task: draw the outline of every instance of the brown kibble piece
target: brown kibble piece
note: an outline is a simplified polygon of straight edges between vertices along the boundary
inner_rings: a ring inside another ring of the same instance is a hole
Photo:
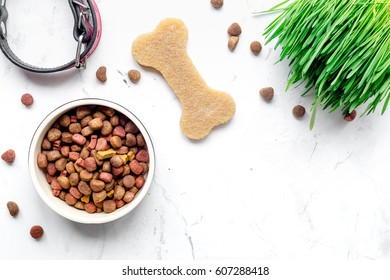
[[[107,136],[112,133],[113,128],[111,122],[110,122],[106,120],[104,121],[103,122],[101,130],[101,134],[104,136]]]
[[[306,111],[304,107],[301,105],[297,105],[293,108],[292,112],[295,118],[299,119],[303,117],[304,116]]]
[[[6,151],[2,154],[1,159],[2,157],[2,161],[3,160],[9,164],[13,163],[15,159],[16,155],[14,150],[12,149],[10,149]]]
[[[116,111],[112,108],[105,106],[101,106],[100,108],[99,106],[99,111],[106,115],[106,116],[110,117],[114,116],[115,112]]]
[[[52,128],[48,131],[47,138],[50,142],[53,142],[60,139],[61,137],[61,131],[59,129],[55,128]]]
[[[31,227],[30,232],[31,237],[35,238],[33,239],[37,239],[41,238],[44,233],[44,231],[42,227],[38,225],[35,225]]]
[[[37,157],[37,163],[39,168],[44,169],[46,168],[48,163],[47,158],[44,153],[39,153]]]
[[[106,75],[107,70],[105,66],[101,66],[101,68],[100,66],[96,72],[96,76],[99,81],[104,83],[105,82],[107,81],[107,73]]]
[[[133,70],[135,69],[128,71],[128,76],[130,80],[132,83],[136,83],[140,80],[141,76],[140,72],[137,70]]]
[[[134,193],[130,191],[126,191],[125,195],[123,196],[123,200],[127,203],[129,203],[134,199],[135,195]]]
[[[133,187],[135,184],[135,180],[134,176],[130,175],[126,175],[123,179],[123,183],[124,187],[129,188]]]
[[[87,126],[86,126],[81,130],[81,134],[85,137],[87,137],[93,134],[94,132],[91,127]]]
[[[224,0],[211,0],[210,2],[212,6],[216,9],[220,9],[223,5],[224,4]]]
[[[123,197],[126,191],[125,188],[119,185],[117,185],[116,187],[115,185],[114,194],[114,199],[117,200],[121,200]]]
[[[80,123],[83,128],[87,126],[88,124],[93,118],[91,115],[86,115],[88,116],[83,117],[80,122]]]
[[[130,192],[135,193],[133,194],[137,194],[139,190],[136,186],[134,186],[130,188]]]
[[[353,110],[353,111],[345,115],[344,118],[345,121],[350,122],[354,120],[356,118],[357,114],[356,110]]]
[[[262,88],[259,93],[260,93],[260,95],[266,102],[270,102],[273,99],[274,95],[274,89],[271,87],[265,87],[267,88]]]
[[[99,192],[93,192],[92,194],[92,198],[95,203],[99,203],[103,201],[104,201],[107,195],[106,191],[104,190],[103,190]]]
[[[80,181],[79,174],[76,172],[72,173],[69,176],[69,182],[70,186],[76,186],[78,185]]]
[[[110,118],[110,122],[112,126],[118,126],[119,124],[119,116],[117,115],[115,115]]]
[[[111,166],[118,168],[119,167],[123,165],[124,163],[122,159],[121,160],[121,156],[117,155],[114,155],[110,160]]]
[[[92,115],[94,119],[95,118],[100,118],[102,122],[103,121],[106,120],[107,116],[102,112],[101,111],[97,111]]]
[[[82,181],[80,182],[79,182],[78,186],[78,190],[84,195],[90,195],[92,193],[92,189],[90,187],[86,182]]]
[[[239,37],[235,36],[231,36],[228,41],[228,48],[232,51],[234,51],[239,41]]]
[[[49,151],[46,155],[47,159],[49,162],[53,162],[61,158],[61,154],[60,151],[56,150],[52,150],[54,151]]]
[[[59,125],[63,127],[68,127],[70,124],[70,117],[67,115],[65,114],[61,116],[58,121]]]
[[[149,168],[148,164],[144,162],[141,162],[139,163],[140,165],[143,169],[142,173],[141,173],[142,175],[146,174],[149,170]]]
[[[17,204],[15,202],[11,201],[7,203],[7,207],[11,216],[16,217],[19,212],[19,208]]]
[[[122,145],[122,141],[120,137],[118,136],[114,136],[110,138],[110,143],[112,147],[112,148],[117,149],[121,147]]]
[[[256,55],[257,55],[261,52],[262,48],[262,46],[260,42],[258,41],[253,41],[250,46],[251,51]]]
[[[80,201],[79,201],[73,206],[76,208],[80,210],[83,210],[84,208],[85,203],[84,203]]]
[[[227,31],[230,36],[235,36],[239,37],[242,32],[240,25],[237,23],[235,22],[231,24]]]
[[[98,192],[102,191],[105,187],[105,183],[104,182],[100,180],[92,179],[90,183],[90,187],[94,192]]]
[[[31,94],[27,93],[26,93],[22,95],[21,100],[22,104],[28,107],[29,106],[31,106],[34,102],[33,96]]]
[[[115,201],[111,200],[105,200],[103,203],[103,211],[106,213],[110,213],[116,210],[116,205]]]
[[[70,187],[70,179],[68,177],[64,176],[60,176],[57,178],[57,182],[60,187],[64,189],[69,189]],[[78,173],[73,173],[76,174]]]
[[[87,106],[79,106],[78,108],[77,106],[76,113],[76,118],[80,120],[81,119],[82,119],[88,115],[92,114],[91,113],[91,108]]]
[[[91,129],[94,130],[100,130],[103,126],[103,122],[101,118],[97,117],[97,118],[92,119],[88,124]]]
[[[82,170],[79,175],[81,180],[84,181],[90,181],[92,179],[93,173],[89,172],[86,170]]]
[[[58,197],[62,200],[64,201],[67,193],[65,191],[61,191]]]
[[[145,140],[142,134],[140,133],[138,133],[136,137],[137,143],[137,145],[141,147],[145,146],[146,142],[145,144]]]
[[[137,144],[137,140],[135,135],[131,133],[127,133],[126,136],[126,143],[125,141],[126,146],[131,147]]]
[[[138,127],[134,124],[135,123],[129,120],[125,125],[125,132],[135,134],[139,132],[139,131]]]
[[[61,172],[65,170],[66,168],[67,160],[65,158],[61,158],[59,159],[55,162],[55,166],[58,171]]]
[[[129,152],[129,148],[126,146],[123,146],[119,147],[119,148],[115,150],[116,154],[120,155],[124,155],[128,153]]]
[[[43,150],[50,150],[51,148],[51,142],[46,138],[42,141],[42,145],[41,146]]]

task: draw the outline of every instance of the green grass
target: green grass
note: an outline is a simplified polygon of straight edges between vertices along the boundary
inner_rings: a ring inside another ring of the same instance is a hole
[[[293,85],[303,82],[307,90],[303,95],[315,88],[315,94],[312,109],[311,129],[314,124],[315,113],[318,105],[332,112],[340,108],[343,114],[349,113],[360,106],[367,103],[364,114],[368,114],[374,112],[379,103],[383,101],[382,114],[386,111],[390,98],[390,1],[360,0],[297,0],[293,1],[285,1],[267,11],[255,13],[259,15],[271,12],[281,12],[265,30],[266,44],[276,39],[275,49],[281,47],[280,60],[289,59],[291,68],[288,79],[287,89]]]

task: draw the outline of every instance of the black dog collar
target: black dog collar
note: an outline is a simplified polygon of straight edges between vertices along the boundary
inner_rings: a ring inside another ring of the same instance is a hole
[[[28,71],[39,73],[50,73],[57,72],[73,68],[73,67],[80,68],[85,68],[86,64],[86,60],[94,51],[99,43],[102,31],[102,26],[100,14],[97,6],[94,0],[68,0],[74,17],[75,23],[73,34],[74,38],[77,42],[77,47],[75,59],[59,67],[47,68],[34,66],[24,62],[15,55],[10,48],[7,41],[7,32],[6,23],[8,16],[8,12],[5,5],[7,0],[2,0],[0,8],[0,47],[2,51],[9,60],[16,65]]]

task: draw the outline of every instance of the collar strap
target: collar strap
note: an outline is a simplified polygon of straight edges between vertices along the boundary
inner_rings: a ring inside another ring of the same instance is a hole
[[[7,32],[6,23],[8,16],[8,12],[6,8],[6,0],[3,0],[3,3],[0,3],[0,48],[7,58],[14,64],[25,70],[37,73],[49,73],[58,72],[73,68],[86,68],[86,60],[95,50],[100,40],[102,31],[102,26],[100,14],[97,6],[94,0],[68,0],[70,6],[74,17],[75,23],[73,32],[73,36],[77,43],[75,59],[63,65],[57,67],[47,68],[34,66],[24,62],[16,56],[10,48],[7,41]]]

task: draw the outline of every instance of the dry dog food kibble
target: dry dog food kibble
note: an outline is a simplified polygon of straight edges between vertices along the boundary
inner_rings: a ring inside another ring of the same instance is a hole
[[[11,201],[7,203],[7,207],[11,216],[16,217],[19,212],[19,208],[17,204],[15,202]]]
[[[224,0],[211,0],[210,2],[212,6],[216,9],[218,9],[222,7],[224,3]]]
[[[145,177],[149,169],[149,154],[144,138],[135,124],[124,115],[109,108],[93,106],[83,106],[72,110],[61,116],[58,119],[48,131],[42,143],[42,150],[37,157],[37,166],[46,173],[46,179],[52,190],[52,194],[71,206],[89,213],[111,213],[133,200],[134,195],[125,193],[131,192],[131,187],[142,188],[145,183]],[[89,129],[91,133],[82,133]]]
[[[299,119],[303,117],[304,116],[306,111],[304,107],[301,105],[297,105],[293,108],[292,112],[295,118]]]
[[[347,114],[344,116],[344,120],[349,122],[353,121],[356,117],[357,113],[356,110],[351,111],[353,112]]]
[[[37,239],[41,238],[44,232],[44,231],[42,227],[38,225],[34,225],[30,230],[30,234],[32,238]]]
[[[270,102],[273,98],[274,94],[274,89],[271,87],[265,87],[267,88],[262,88],[259,93],[260,93],[260,95],[266,102]]]
[[[101,66],[101,68],[100,66],[96,72],[96,76],[99,81],[104,83],[105,82],[107,81],[107,77],[106,70],[107,70],[105,66]]]
[[[15,151],[12,149],[10,149],[6,151],[2,154],[1,159],[2,157],[2,161],[3,160],[9,164],[13,163],[15,159]]]
[[[256,55],[257,55],[261,52],[262,48],[262,46],[260,42],[258,41],[253,41],[250,46],[251,51]]]
[[[227,31],[230,36],[237,36],[237,37],[241,35],[242,31],[242,30],[239,24],[235,22],[233,23],[229,26],[229,27]]]
[[[239,41],[239,37],[237,36],[231,36],[228,41],[228,48],[232,51],[234,51],[237,46]]]
[[[130,80],[132,83],[136,83],[140,80],[141,76],[140,72],[137,70],[132,70],[128,71],[128,76]]]
[[[33,96],[31,94],[27,93],[26,93],[22,95],[21,100],[22,104],[28,107],[29,106],[31,106],[34,102]]]

